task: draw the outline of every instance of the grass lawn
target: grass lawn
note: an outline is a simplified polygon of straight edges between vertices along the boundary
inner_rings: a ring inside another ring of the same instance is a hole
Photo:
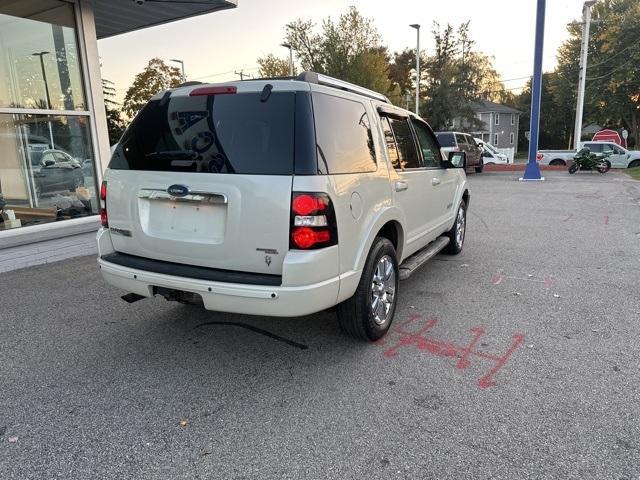
[[[636,168],[627,169],[626,172],[628,174],[634,179],[636,180],[640,180],[640,167],[634,167]]]

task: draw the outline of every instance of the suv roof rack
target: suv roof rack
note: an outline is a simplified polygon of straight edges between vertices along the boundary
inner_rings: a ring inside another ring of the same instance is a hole
[[[341,80],[322,74],[310,71],[306,71],[297,76],[297,80],[331,87],[347,91],[369,97],[390,104],[390,100],[384,95],[369,89]]]

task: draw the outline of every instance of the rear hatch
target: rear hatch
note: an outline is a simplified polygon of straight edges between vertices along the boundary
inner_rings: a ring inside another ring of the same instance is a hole
[[[291,192],[294,169],[294,140],[296,91],[236,91],[236,87],[201,87],[189,92],[176,91],[154,99],[141,110],[120,141],[106,175],[108,220],[115,251],[152,259],[218,269],[281,275],[284,255],[288,252]]]

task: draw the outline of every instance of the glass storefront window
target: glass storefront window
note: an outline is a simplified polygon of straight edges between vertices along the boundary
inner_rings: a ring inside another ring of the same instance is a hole
[[[80,70],[80,60],[76,37],[73,4],[58,0],[28,0],[30,1],[11,2],[7,5],[0,4],[0,107],[13,108],[68,110],[87,110]]]
[[[3,215],[0,219],[0,230],[98,214],[98,205],[96,196],[95,163],[90,138],[89,117],[78,115],[60,116],[28,114],[0,114],[0,209]]]

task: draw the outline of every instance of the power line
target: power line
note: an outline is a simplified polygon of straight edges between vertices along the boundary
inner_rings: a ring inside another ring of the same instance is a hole
[[[198,80],[213,77],[231,74],[236,74],[237,76],[237,70],[230,70],[230,71],[214,73],[197,77],[189,77],[193,80]],[[241,71],[252,71],[259,70],[260,67],[255,67],[251,68],[242,68]]]
[[[605,78],[610,76],[614,73],[627,65],[633,61],[635,61],[638,59],[635,57],[630,57],[627,61],[610,70],[609,72],[600,76],[592,77],[586,77],[586,80],[597,80]]]

